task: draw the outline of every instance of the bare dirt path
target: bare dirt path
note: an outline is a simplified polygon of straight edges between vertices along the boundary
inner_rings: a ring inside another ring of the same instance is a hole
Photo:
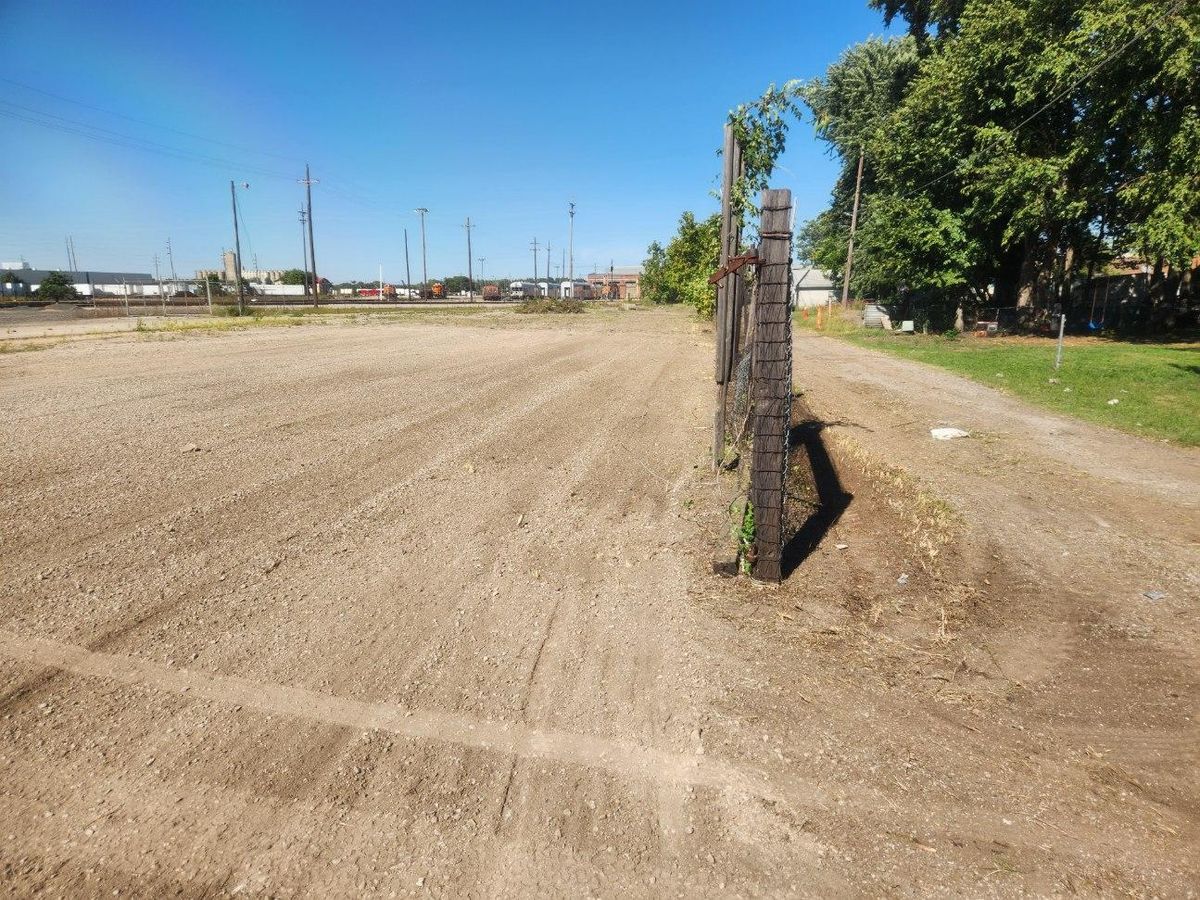
[[[1195,456],[1120,437],[1116,475],[1104,469],[1106,432],[1072,423],[1073,442],[1055,444],[1016,410],[986,438],[931,448],[922,416],[945,414],[937,396],[894,389],[926,372],[820,339],[798,347],[797,380],[816,416],[849,423],[824,429],[851,502],[783,589],[763,589],[710,574],[733,481],[704,468],[711,338],[676,312],[628,312],[535,322],[505,313],[470,322],[315,325],[212,335],[115,337],[0,358],[0,717],[0,886],[14,895],[142,895],[822,895],[853,893],[1183,893],[1196,881],[1196,501]],[[957,525],[937,558],[922,555],[929,545],[924,489],[949,499]],[[957,378],[937,377],[964,417],[972,402]],[[894,585],[898,566],[913,569],[904,592]]]

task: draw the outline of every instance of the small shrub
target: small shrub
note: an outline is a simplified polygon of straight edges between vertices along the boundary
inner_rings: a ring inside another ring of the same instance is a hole
[[[949,328],[942,333],[942,337],[947,340],[957,340],[961,333],[955,328]]]
[[[523,302],[516,308],[516,312],[521,313],[547,314],[552,313],[583,313],[586,307],[583,301],[576,299],[532,298]]]

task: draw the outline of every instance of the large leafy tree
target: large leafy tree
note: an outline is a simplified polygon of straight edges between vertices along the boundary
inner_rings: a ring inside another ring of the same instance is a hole
[[[283,271],[281,278],[281,283],[285,285],[299,285],[312,284],[312,280],[311,275],[303,270],[293,268]]]
[[[806,95],[820,134],[847,163],[862,148],[868,159],[855,290],[884,299],[902,286],[981,296],[993,286],[999,303],[1045,305],[1062,298],[1074,275],[1127,250],[1156,263],[1156,278],[1185,267],[1200,246],[1200,5],[1188,0],[1164,3],[1138,0],[874,0],[887,19],[903,17],[920,49],[920,62],[890,98],[878,93],[883,111],[872,128],[858,129],[852,115],[869,106],[856,98],[863,82],[847,77],[856,59],[866,59],[874,40],[853,48]],[[843,247],[849,178],[843,170],[828,210],[804,229],[800,246],[815,261],[834,272]],[[878,249],[888,252],[887,260],[870,259]]]

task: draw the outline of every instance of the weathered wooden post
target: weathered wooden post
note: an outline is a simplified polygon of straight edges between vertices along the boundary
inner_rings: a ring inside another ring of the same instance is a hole
[[[714,469],[718,468],[724,455],[726,392],[725,386],[731,366],[728,321],[732,295],[728,288],[728,278],[723,278],[716,285],[716,304],[714,312],[715,352],[715,379],[716,385],[712,451]],[[736,142],[732,125],[727,122],[724,129],[719,266],[723,271],[729,262],[729,236],[732,231],[732,215],[731,192],[736,171],[734,167]]]
[[[784,490],[791,411],[792,383],[792,358],[790,308],[792,235],[790,229],[792,199],[790,190],[768,189],[762,193],[761,243],[758,253],[757,297],[754,310],[754,337],[751,383],[754,421],[750,500],[753,506],[755,529],[755,555],[752,573],[757,579],[779,582],[782,578],[782,553]]]

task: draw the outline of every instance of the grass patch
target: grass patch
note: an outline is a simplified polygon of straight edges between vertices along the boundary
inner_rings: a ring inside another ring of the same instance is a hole
[[[531,298],[518,305],[515,310],[517,313],[536,314],[583,313],[587,307],[583,301],[575,299],[540,298]]]
[[[62,343],[62,340],[44,340],[40,342],[34,341],[0,341],[0,355],[13,354],[27,352],[32,352],[50,349]]]
[[[1061,370],[1054,371],[1055,339],[1026,337],[975,338],[971,336],[903,335],[862,328],[836,314],[823,332],[865,347],[948,369],[978,382],[1004,390],[1041,407],[1147,437],[1170,440],[1186,446],[1200,446],[1200,342],[1132,343],[1096,338],[1067,338]],[[796,318],[800,328],[812,328],[816,318]]]

